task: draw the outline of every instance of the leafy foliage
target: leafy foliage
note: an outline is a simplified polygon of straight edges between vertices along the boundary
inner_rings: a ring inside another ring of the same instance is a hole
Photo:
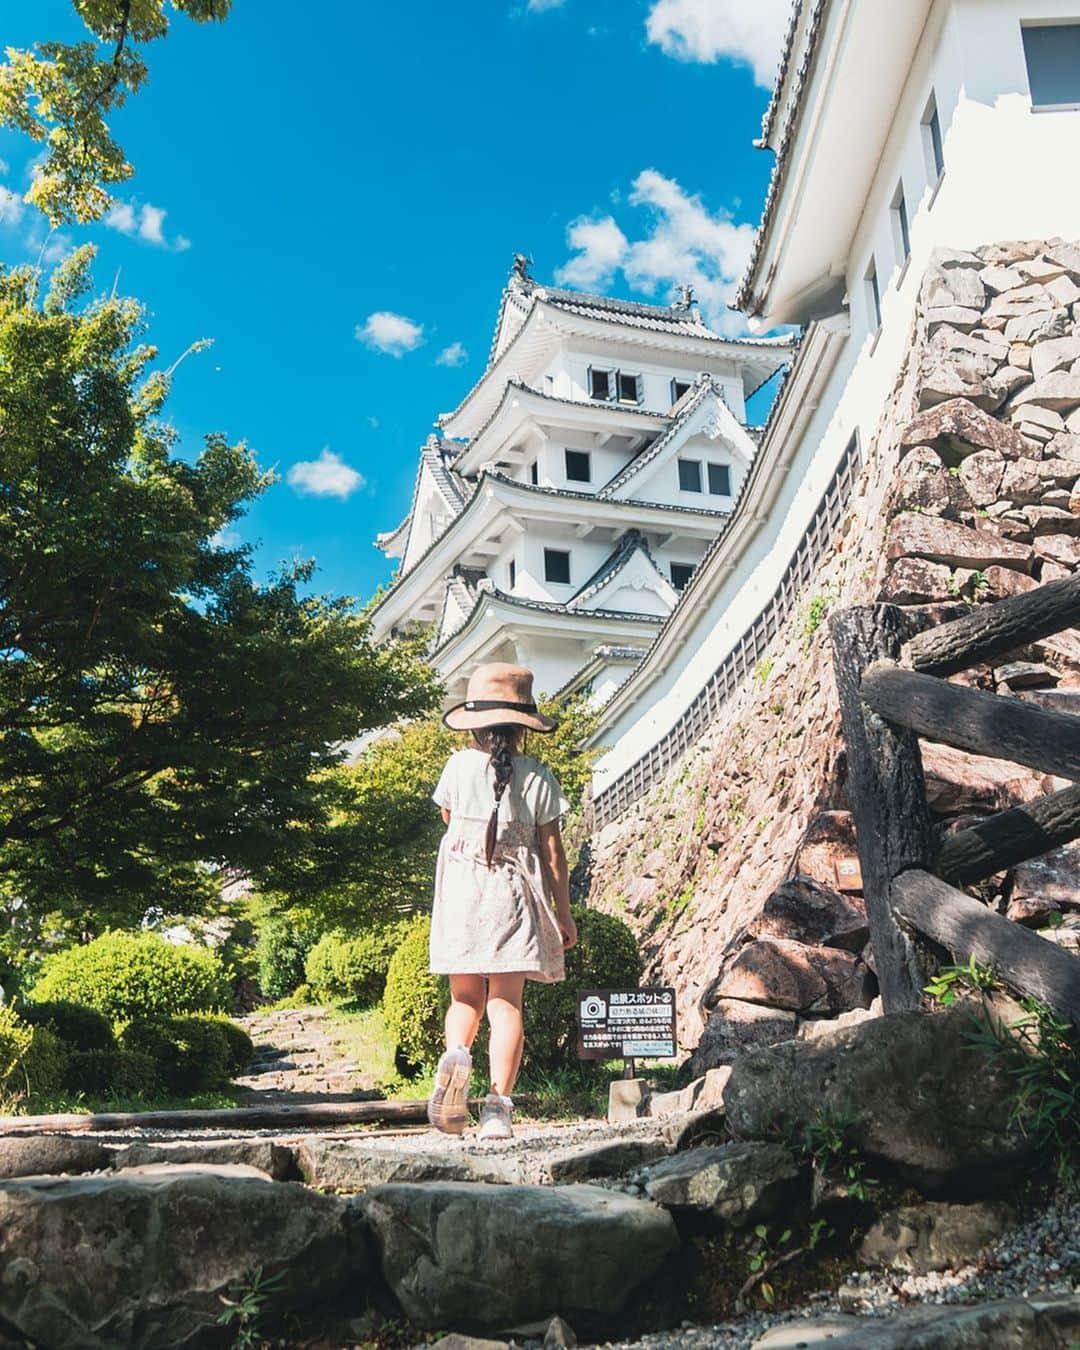
[[[234,868],[295,901],[357,872],[360,838],[344,826],[336,747],[365,728],[426,712],[437,694],[434,676],[407,648],[372,643],[366,620],[345,600],[306,595],[313,565],[297,563],[264,585],[255,583],[249,548],[223,545],[221,533],[269,483],[247,448],[211,434],[194,463],[173,454],[176,433],[160,418],[169,377],[149,371],[155,349],[141,341],[145,322],[138,303],[117,297],[86,303],[92,250],[82,248],[59,267],[44,298],[30,268],[0,274],[0,859],[0,896],[19,897],[40,928],[20,937],[24,951],[58,918],[78,937],[138,922],[149,905],[170,913],[196,913],[215,895],[215,869]]]
[[[75,8],[95,40],[71,44],[44,41],[29,51],[8,50],[8,62],[0,67],[0,122],[23,132],[44,146],[44,154],[27,197],[56,224],[68,220],[86,221],[99,219],[111,201],[105,185],[125,182],[134,171],[110,133],[109,118],[146,80],[149,72],[135,43],[153,41],[165,35],[170,27],[164,0],[74,0]],[[225,19],[232,0],[172,0],[172,8],[199,22]]]
[[[64,1084],[72,1052],[58,1035],[47,1026],[34,1026],[32,1033],[32,1040],[17,1069],[18,1086],[28,1094],[47,1095],[60,1091]]]
[[[117,1047],[110,1049],[93,1049],[71,1053],[64,1081],[65,1088],[72,1092],[94,1098],[110,1097],[129,1098],[152,1097],[158,1082],[154,1058],[144,1051]]]
[[[449,1001],[449,982],[429,972],[430,916],[424,915],[414,921],[390,962],[382,1005],[385,1021],[403,1059],[419,1067],[433,1067],[444,1048],[443,1024]]]
[[[243,1072],[252,1062],[255,1051],[254,1042],[248,1033],[237,1023],[226,1017],[209,1014],[202,1017],[217,1027],[224,1037],[227,1047],[226,1074],[231,1078]]]
[[[109,1018],[96,1009],[72,1001],[57,1000],[53,1001],[28,1002],[19,1008],[20,1014],[27,1023],[36,1027],[47,1027],[71,1048],[77,1050],[111,1049],[115,1047],[115,1038]]]
[[[294,991],[305,980],[305,964],[308,953],[318,939],[319,929],[307,912],[294,911],[288,914],[273,915],[260,924],[256,951],[259,986],[263,994],[272,999],[278,999]]]
[[[943,1007],[951,1006],[961,995],[965,987],[986,990],[994,988],[998,979],[992,968],[980,965],[972,954],[966,965],[942,967],[925,987],[925,991]]]
[[[0,1005],[0,1089],[7,1090],[11,1085],[10,1081],[16,1069],[29,1049],[34,1035],[33,1029],[24,1022],[10,1005]]]
[[[148,1056],[154,1064],[157,1085],[169,1093],[185,1096],[221,1088],[228,1080],[232,1054],[230,1043],[220,1024],[213,1019],[191,1016],[177,1016],[149,1021],[133,1022],[121,1033],[121,1045],[125,1050],[139,1052]]]
[[[229,994],[217,956],[204,947],[174,946],[155,934],[108,933],[85,945],[68,948],[51,956],[43,967],[42,974],[30,992],[30,998],[40,1002],[69,1001],[98,1010],[114,1022],[191,1011],[208,1011],[224,1006]]]
[[[306,979],[319,1001],[352,1000],[362,1006],[373,1006],[382,996],[391,959],[408,932],[409,924],[405,922],[376,928],[352,938],[339,931],[325,934],[308,954],[305,966]]]
[[[875,1183],[866,1175],[866,1164],[857,1147],[852,1141],[852,1133],[858,1121],[856,1113],[850,1109],[839,1107],[824,1107],[808,1127],[800,1151],[815,1164],[822,1173],[838,1178],[853,1197],[866,1202]]]

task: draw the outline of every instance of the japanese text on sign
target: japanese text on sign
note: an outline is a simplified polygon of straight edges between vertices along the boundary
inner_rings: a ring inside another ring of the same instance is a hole
[[[673,1058],[677,1053],[675,991],[671,988],[658,987],[633,990],[585,990],[579,992],[577,1000],[577,1018],[579,1037],[578,1054],[580,1059],[631,1058]]]

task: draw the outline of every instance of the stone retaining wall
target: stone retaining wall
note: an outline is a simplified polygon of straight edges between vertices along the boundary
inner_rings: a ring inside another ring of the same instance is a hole
[[[1080,246],[1054,241],[1000,242],[971,253],[939,250],[924,280],[908,361],[877,429],[846,522],[797,610],[719,722],[659,789],[587,841],[576,883],[587,902],[627,919],[640,937],[650,978],[677,986],[684,1047],[698,1046],[693,1072],[730,1060],[737,1045],[813,1035],[838,1016],[857,1021],[873,1007],[875,984],[858,893],[844,894],[838,871],[855,855],[825,617],[833,607],[885,599],[940,621],[967,606],[1015,594],[1076,570],[1080,557]],[[1014,765],[923,744],[931,807],[942,824],[962,823],[1063,784]],[[1080,939],[1080,868],[1075,847],[1015,869],[989,889],[985,898],[1015,919],[1035,924],[1061,912],[1060,941]],[[1080,688],[1080,636],[1070,631],[954,679],[1005,693],[1041,687]]]

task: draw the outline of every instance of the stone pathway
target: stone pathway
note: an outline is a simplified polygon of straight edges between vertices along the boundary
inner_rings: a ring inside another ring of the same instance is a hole
[[[255,1044],[255,1058],[248,1070],[233,1081],[241,1091],[241,1105],[299,1104],[320,1102],[376,1099],[382,1096],[373,1075],[347,1056],[334,1033],[326,1008],[312,1007],[253,1013],[235,1019],[251,1036]]]

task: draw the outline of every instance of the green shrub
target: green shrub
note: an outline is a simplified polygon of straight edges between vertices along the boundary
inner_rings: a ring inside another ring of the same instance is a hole
[[[219,960],[213,952],[204,947],[172,945],[156,934],[110,932],[83,946],[71,947],[48,958],[29,996],[34,1002],[69,1001],[96,1009],[115,1022],[187,1012],[214,1010],[228,1004],[228,989]]]
[[[72,1051],[49,1026],[34,1026],[32,1030],[32,1040],[18,1067],[13,1082],[18,1079],[18,1086],[30,1094],[46,1096],[58,1093],[63,1087]]]
[[[305,963],[308,953],[314,945],[319,935],[312,929],[283,917],[268,919],[261,927],[256,947],[259,986],[263,994],[272,999],[282,998],[297,988],[305,979]]]
[[[446,979],[430,974],[429,966],[430,916],[424,915],[407,925],[404,937],[390,961],[382,1004],[385,1022],[396,1043],[400,1056],[409,1063],[421,1067],[433,1067],[444,1047],[444,1020],[449,1001],[449,985]]]
[[[189,1096],[218,1089],[227,1084],[231,1045],[217,1020],[196,1016],[175,1016],[129,1024],[121,1034],[121,1045],[125,1050],[142,1052],[152,1059],[158,1084],[170,1095]]]
[[[382,996],[391,959],[409,930],[410,924],[406,922],[375,928],[352,938],[338,931],[324,935],[308,954],[305,966],[306,981],[310,984],[317,998],[324,1000],[348,999],[365,1006],[373,1006]]]
[[[10,1005],[0,1005],[0,1088],[23,1090],[17,1079],[16,1071],[30,1047],[33,1037],[33,1029],[24,1022]]]
[[[525,1047],[522,1063],[522,1072],[548,1072],[577,1064],[576,997],[581,988],[634,988],[643,974],[640,954],[634,934],[623,921],[595,910],[575,908],[574,916],[578,926],[578,943],[566,956],[566,981],[550,985],[527,981],[524,999]],[[449,1000],[448,980],[431,975],[428,969],[429,917],[413,922],[391,963],[382,1005],[386,1023],[405,1059],[420,1066],[432,1068],[444,1048],[444,1019]],[[487,1074],[486,1035],[483,1031],[473,1048],[476,1071]]]
[[[20,1007],[20,1015],[32,1026],[47,1027],[72,1050],[115,1049],[115,1039],[109,1019],[96,1009],[72,1002],[58,1000],[47,1002],[29,1002]]]
[[[575,908],[573,912],[578,928],[578,944],[566,954],[566,980],[560,983],[550,984],[527,983],[524,1002],[525,1046],[522,1068],[548,1071],[577,1064],[576,1000],[578,991],[587,988],[634,988],[640,982],[643,966],[637,942],[631,929],[619,919],[592,909]]]
[[[153,1095],[158,1086],[154,1060],[151,1055],[141,1051],[118,1048],[96,1048],[71,1052],[63,1085],[69,1092],[82,1093],[91,1097],[147,1097]]]
[[[230,1079],[241,1073],[251,1064],[254,1057],[254,1044],[248,1033],[240,1026],[228,1018],[210,1015],[206,1015],[205,1020],[210,1021],[222,1031],[228,1046],[227,1072]]]

